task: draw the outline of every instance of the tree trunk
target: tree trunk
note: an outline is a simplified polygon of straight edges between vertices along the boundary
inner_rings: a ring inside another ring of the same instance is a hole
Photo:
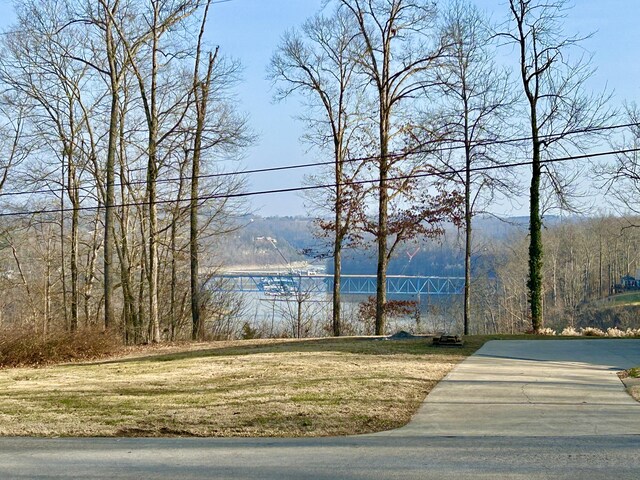
[[[385,312],[386,302],[386,286],[388,259],[388,247],[387,243],[388,231],[388,205],[389,201],[387,184],[388,174],[388,119],[382,111],[386,111],[386,102],[381,99],[380,138],[380,160],[379,175],[378,230],[377,240],[378,248],[376,298],[376,308],[375,331],[375,335],[384,335],[386,326],[386,316]]]
[[[104,316],[104,325],[105,329],[110,329],[114,322],[113,295],[113,279],[114,275],[113,262],[114,234],[115,178],[116,141],[118,134],[118,121],[119,113],[118,102],[117,85],[112,81],[112,93],[110,117],[108,146],[106,168],[106,194],[105,203],[104,238],[104,305],[105,309]]]
[[[209,6],[207,2],[198,42],[193,88],[195,97],[197,119],[194,140],[194,146],[191,177],[190,208],[190,281],[192,324],[192,339],[196,340],[202,337],[203,331],[203,321],[201,317],[200,306],[199,251],[199,224],[198,220],[199,210],[199,182],[202,147],[202,137],[205,126],[209,92],[213,69],[218,53],[218,49],[209,54],[207,74],[202,82],[199,77],[199,66],[203,34]]]
[[[534,144],[532,162],[532,174],[530,192],[530,235],[529,258],[529,273],[528,286],[530,294],[531,323],[533,331],[537,333],[543,328],[542,312],[542,279],[543,257],[542,228],[542,223],[540,209],[540,183],[541,179],[540,146],[537,133],[537,129],[535,125],[535,113],[532,121]]]
[[[77,188],[73,186],[72,201],[73,209],[72,213],[71,236],[71,257],[70,261],[71,277],[71,322],[70,326],[71,332],[77,331],[78,325],[78,307],[79,303],[78,274],[78,261],[79,257],[78,253],[79,237],[78,227],[79,219],[79,201]],[[75,183],[75,180],[70,178],[70,181]],[[70,171],[75,171],[75,169],[70,169]]]
[[[296,322],[297,338],[302,338],[302,306],[304,299],[300,296],[298,296],[297,301],[297,309]]]
[[[341,243],[336,241],[334,248],[334,264],[333,287],[333,300],[332,323],[333,335],[337,337],[341,335],[341,296],[340,292],[341,284]]]
[[[177,227],[177,213],[174,213],[174,218],[171,227],[170,241],[171,259],[171,274],[170,297],[170,317],[169,321],[170,335],[170,340],[173,341],[175,337],[177,321],[176,308],[177,284],[178,283],[177,276],[177,257],[176,259],[177,251],[176,247]]]
[[[341,335],[341,295],[340,291],[341,285],[341,260],[343,231],[342,220],[342,188],[342,160],[339,152],[340,146],[336,141],[335,178],[336,184],[335,213],[334,260],[333,285],[332,326],[333,334],[336,338]],[[342,143],[340,139],[338,143]]]
[[[62,189],[60,199],[60,269],[63,303],[62,307],[64,314],[64,319],[65,329],[70,329],[69,317],[67,307],[68,303],[67,276],[66,270],[65,231],[65,213],[64,186],[66,182],[65,179],[65,167],[64,156],[63,156],[61,185]]]
[[[469,334],[470,314],[471,272],[472,229],[472,221],[471,188],[472,147],[470,137],[469,112],[469,104],[466,89],[466,82],[463,80],[464,118],[465,156],[465,242],[465,273],[464,296],[463,327],[464,336]]]
[[[200,308],[199,256],[198,241],[199,226],[198,221],[198,204],[200,165],[201,133],[201,119],[198,117],[198,127],[196,132],[195,145],[192,164],[191,187],[190,220],[190,286],[192,325],[192,340],[197,340],[201,337],[202,331]]]
[[[149,156],[147,180],[147,196],[149,207],[149,270],[148,274],[149,290],[149,325],[150,341],[157,344],[160,340],[160,333],[158,303],[158,282],[159,274],[158,239],[157,196],[156,188],[157,184],[157,162],[155,122],[154,122],[149,134]]]
[[[471,259],[472,237],[472,220],[470,202],[469,182],[466,187],[465,190],[465,230],[465,274],[464,297],[464,312],[463,316],[464,328],[464,335],[469,335],[470,315],[470,298],[471,290],[470,286],[471,282]],[[470,182],[469,175],[469,167],[467,170],[467,181]]]

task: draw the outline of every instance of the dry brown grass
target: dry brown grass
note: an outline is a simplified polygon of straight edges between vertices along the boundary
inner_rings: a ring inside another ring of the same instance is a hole
[[[640,385],[635,385],[637,386],[633,386],[628,389],[629,392],[634,399],[640,402]]]
[[[636,400],[640,402],[640,385],[638,382],[640,378],[640,367],[636,367],[626,371],[622,373],[621,377],[627,386],[628,384],[627,390],[632,397]],[[632,381],[628,381],[628,379]]]
[[[326,339],[309,341],[257,341],[204,344],[188,347],[174,346],[130,351],[128,357],[95,363],[64,365],[37,369],[17,368],[0,371],[0,435],[71,436],[153,436],[176,435],[203,436],[317,436],[356,434],[396,428],[406,423],[435,384],[459,362],[483,343],[483,339],[472,340],[462,349],[437,349],[424,340],[390,341],[367,339]]]

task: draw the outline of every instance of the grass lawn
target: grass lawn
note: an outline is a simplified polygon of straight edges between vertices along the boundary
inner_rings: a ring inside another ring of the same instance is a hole
[[[354,338],[303,340],[261,340],[136,348],[123,357],[83,364],[69,364],[40,368],[12,368],[0,370],[0,436],[319,436],[360,434],[396,428],[407,423],[430,391],[454,366],[491,339],[531,339],[531,336],[469,336],[463,348],[433,347],[427,339],[394,341],[368,338]],[[558,337],[532,337],[550,341]]]
[[[0,435],[59,436],[316,436],[355,434],[392,429],[407,423],[426,395],[454,366],[482,345],[489,337],[470,337],[463,348],[437,348],[426,339],[395,341],[375,339],[267,340],[150,348],[135,351],[128,357],[94,363],[61,365],[43,368],[19,368],[0,370]]]
[[[640,292],[629,292],[627,293],[619,294],[609,297],[605,300],[599,302],[602,304],[608,303],[617,306],[633,306],[640,305]]]

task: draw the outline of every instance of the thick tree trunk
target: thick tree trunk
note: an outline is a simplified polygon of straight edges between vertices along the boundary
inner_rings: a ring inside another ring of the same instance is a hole
[[[380,136],[379,183],[378,188],[379,192],[378,213],[378,230],[377,240],[378,254],[377,265],[376,306],[375,335],[384,335],[386,327],[386,316],[385,312],[386,304],[386,286],[388,259],[388,206],[389,200],[387,183],[389,163],[388,154],[388,119],[385,113],[387,113],[386,102],[381,101]]]
[[[540,331],[543,325],[542,308],[542,282],[543,254],[542,231],[542,222],[540,208],[540,183],[541,179],[540,146],[537,136],[537,130],[535,125],[533,129],[534,144],[532,162],[532,174],[530,192],[530,235],[529,258],[529,277],[528,282],[532,329],[536,333]]]
[[[104,236],[104,305],[105,309],[104,314],[104,325],[105,329],[110,329],[114,322],[113,293],[113,279],[114,275],[113,260],[114,236],[114,215],[115,193],[115,172],[116,142],[118,134],[118,122],[119,112],[117,91],[112,91],[108,146],[106,168],[106,192],[105,205]],[[112,84],[112,90],[117,87]]]

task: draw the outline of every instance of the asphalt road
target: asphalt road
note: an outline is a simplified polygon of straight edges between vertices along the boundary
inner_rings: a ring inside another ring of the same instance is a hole
[[[428,479],[640,479],[640,404],[630,399],[615,375],[617,371],[640,364],[640,340],[600,341],[491,342],[453,371],[431,394],[411,423],[402,429],[374,435],[339,438],[301,439],[60,439],[0,438],[0,479],[207,479]]]

